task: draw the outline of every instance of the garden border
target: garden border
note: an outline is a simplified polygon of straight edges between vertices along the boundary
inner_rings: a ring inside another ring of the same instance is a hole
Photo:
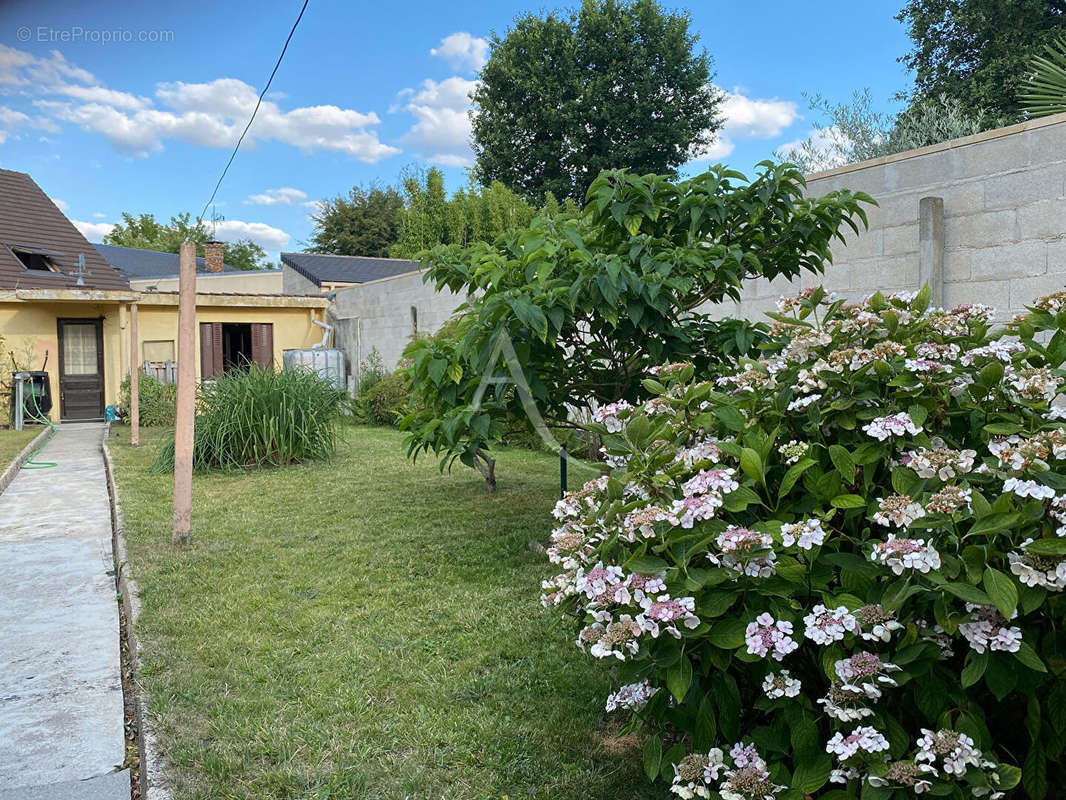
[[[0,477],[0,494],[2,494],[10,484],[26,462],[36,449],[40,446],[50,433],[50,428],[45,427],[23,448],[11,463],[7,465]]]
[[[107,424],[101,444],[111,512],[113,554],[115,581],[119,597],[120,625],[124,640],[127,663],[123,665],[124,678],[128,675],[130,690],[128,699],[132,705],[136,732],[136,742],[140,764],[137,782],[141,798],[148,800],[171,800],[171,793],[163,775],[163,760],[149,716],[148,698],[140,683],[140,664],[141,648],[134,628],[140,615],[139,587],[129,571],[124,529],[124,523],[108,440],[111,434],[111,425]]]

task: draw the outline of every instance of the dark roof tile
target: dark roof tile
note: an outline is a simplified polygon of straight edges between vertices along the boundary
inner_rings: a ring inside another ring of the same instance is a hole
[[[323,282],[335,282],[362,283],[412,272],[422,269],[420,262],[404,259],[400,259],[306,253],[281,253],[281,260],[284,265],[293,269],[320,287]]]
[[[93,246],[101,256],[129,280],[152,278],[175,277],[179,274],[180,254],[94,243]],[[205,259],[200,256],[197,260],[197,272],[205,272]],[[240,271],[235,267],[225,264],[223,272],[235,272]]]
[[[77,279],[70,274],[76,269],[79,255],[85,255],[84,288],[100,290],[129,290],[129,282],[104,259],[31,178],[28,174],[0,169],[0,288],[34,288],[57,289],[75,288]],[[50,259],[59,272],[26,269],[10,249],[10,244],[50,253]]]

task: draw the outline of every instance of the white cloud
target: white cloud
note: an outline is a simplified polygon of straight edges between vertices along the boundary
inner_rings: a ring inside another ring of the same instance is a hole
[[[63,200],[58,198],[50,197],[51,200],[56,206],[60,211],[66,212],[69,207],[68,203]]]
[[[290,187],[283,187],[274,189],[267,189],[264,193],[251,195],[245,200],[246,204],[273,206],[282,205],[287,206],[304,200],[308,197],[306,193],[298,189]]]
[[[470,166],[474,162],[470,145],[471,127],[469,112],[472,102],[469,96],[478,83],[455,75],[439,82],[426,78],[419,90],[407,89],[399,94],[406,100],[402,108],[414,116],[416,122],[401,139],[404,145],[420,153],[424,159],[430,162],[449,166]]]
[[[489,41],[481,37],[475,37],[466,32],[457,32],[444,37],[438,46],[430,50],[431,55],[441,57],[455,69],[475,72],[479,70],[488,62]]]
[[[102,238],[113,230],[115,225],[111,223],[101,222],[91,222],[76,220],[71,220],[72,224],[91,242],[99,242]]]
[[[102,219],[106,217],[105,213],[99,212],[95,212],[91,215],[96,219]]]
[[[57,50],[43,58],[0,44],[0,83],[23,87],[18,91],[35,95],[34,105],[52,119],[43,119],[36,126],[57,132],[54,120],[71,123],[105,136],[114,148],[131,157],[142,157],[162,150],[169,139],[206,147],[229,148],[236,142],[259,98],[255,88],[235,78],[221,78],[205,83],[158,83],[154,98],[141,97],[101,85],[92,74],[68,62]],[[325,104],[284,110],[272,99],[263,102],[245,141],[250,148],[258,141],[277,141],[308,151],[334,150],[371,163],[401,152],[398,148],[382,143],[374,127],[381,123],[377,114]]]
[[[146,107],[152,102],[148,98],[137,97],[129,93],[113,90],[98,86],[62,85],[54,87],[54,93],[65,95],[86,102],[95,102],[127,110],[134,110]]]
[[[772,138],[777,136],[798,118],[797,103],[776,99],[753,99],[745,96],[736,88],[733,92],[726,92],[720,107],[725,121],[724,128],[734,138]]]
[[[732,92],[724,91],[721,106],[722,124],[716,133],[716,139],[694,157],[693,161],[721,160],[729,156],[735,149],[735,139],[766,139],[778,136],[799,117],[795,102],[776,99],[754,99],[746,96],[736,87]]]
[[[0,145],[6,141],[8,135],[16,128],[26,125],[31,121],[28,115],[5,106],[0,106]]]
[[[289,234],[282,230],[260,222],[248,222],[228,219],[213,223],[214,235],[221,241],[232,242],[243,239],[249,239],[269,251],[280,251],[287,246],[291,238]]]

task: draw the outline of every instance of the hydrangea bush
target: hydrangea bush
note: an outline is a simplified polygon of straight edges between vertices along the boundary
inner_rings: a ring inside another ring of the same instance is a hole
[[[854,306],[814,288],[781,302],[762,360],[743,361],[718,376],[696,376],[691,364],[666,364],[644,383],[654,397],[640,407],[609,405],[596,415],[610,472],[560,500],[548,556],[561,572],[543,583],[543,603],[576,621],[576,645],[611,669],[619,687],[605,700],[606,711],[630,716],[629,727],[647,734],[643,757],[647,775],[665,780],[675,796],[732,800],[825,798],[1002,797],[1021,790],[1033,798],[1062,796],[1064,771],[1058,764],[1066,739],[1066,633],[1062,628],[1066,559],[1066,407],[1055,405],[1066,373],[1066,293],[1050,296],[1002,329],[990,331],[991,308],[967,305],[949,311],[928,307],[928,294],[875,296]]]

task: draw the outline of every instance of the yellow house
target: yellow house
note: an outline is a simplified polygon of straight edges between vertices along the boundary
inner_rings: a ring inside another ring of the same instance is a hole
[[[7,395],[13,371],[32,370],[47,373],[52,403],[48,415],[54,420],[78,421],[103,418],[106,406],[119,403],[120,385],[132,368],[165,365],[176,361],[177,292],[141,292],[132,289],[127,279],[100,255],[27,174],[0,169],[0,384]],[[197,292],[197,376],[210,378],[243,361],[280,365],[285,349],[310,347],[322,340],[322,329],[312,321],[323,320],[328,301],[323,297]],[[130,341],[130,311],[135,303],[138,310],[138,340]]]

